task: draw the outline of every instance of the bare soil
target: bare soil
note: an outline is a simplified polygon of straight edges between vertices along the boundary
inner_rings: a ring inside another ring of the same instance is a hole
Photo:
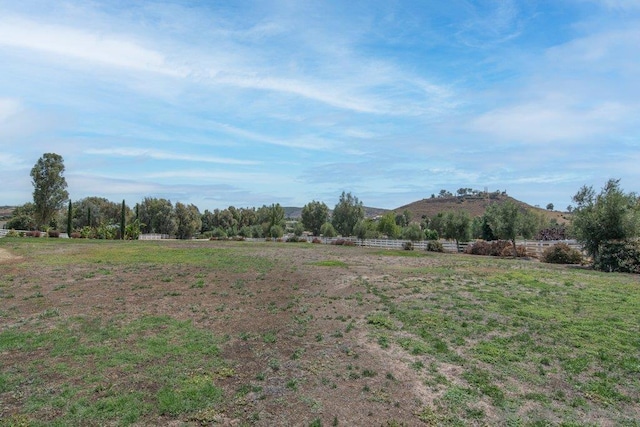
[[[362,284],[362,280],[383,281],[391,273],[398,277],[406,266],[426,266],[429,258],[400,258],[376,255],[354,248],[298,244],[245,244],[244,253],[274,261],[274,267],[266,272],[232,272],[199,266],[169,265],[141,265],[134,268],[107,264],[73,264],[59,268],[31,268],[6,250],[0,249],[0,267],[3,275],[12,277],[11,284],[2,289],[13,296],[3,303],[4,317],[0,317],[0,330],[8,326],[43,318],[42,313],[52,309],[60,314],[50,322],[77,316],[104,319],[134,319],[144,315],[167,315],[180,320],[190,320],[199,328],[204,328],[229,339],[221,346],[222,356],[233,368],[234,374],[215,383],[225,389],[225,404],[216,410],[215,421],[224,425],[291,426],[308,425],[319,418],[324,425],[416,425],[416,415],[433,395],[410,368],[402,352],[392,346],[383,350],[370,334],[366,318],[380,303]],[[3,364],[28,364],[41,358],[42,354],[2,353]],[[0,404],[0,418],[20,413],[25,409],[20,398]],[[177,420],[162,417],[144,420],[144,424],[169,424],[175,421],[196,425],[198,421],[182,418]],[[325,260],[344,261],[349,267],[326,267],[313,264]],[[260,386],[261,391],[238,396],[238,390],[247,385]],[[51,378],[48,386],[54,389],[65,378]],[[198,277],[204,282],[203,287],[194,287]],[[38,322],[46,329],[49,319]],[[194,247],[202,247],[202,243],[193,243]],[[275,340],[264,339],[270,334]]]

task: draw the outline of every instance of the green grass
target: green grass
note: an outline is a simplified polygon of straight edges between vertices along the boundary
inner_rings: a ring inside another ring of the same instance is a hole
[[[42,356],[27,374],[18,366],[4,365],[0,374],[0,392],[21,388],[29,383],[30,391],[25,403],[25,411],[31,420],[48,419],[50,408],[56,408],[58,414],[42,425],[111,424],[129,425],[156,411],[160,414],[177,415],[203,410],[219,402],[223,391],[215,385],[218,372],[225,372],[225,364],[219,356],[219,339],[210,332],[195,328],[190,321],[178,321],[166,316],[145,316],[130,322],[122,322],[91,318],[77,317],[58,322],[49,330],[35,331],[27,325],[7,328],[0,332],[0,353],[14,355],[26,352],[36,352]],[[123,376],[135,376],[136,389],[123,388],[115,378]],[[50,378],[58,378],[61,374],[68,379],[52,389],[47,386]],[[138,391],[158,388],[156,393]]]
[[[273,267],[273,262],[264,258],[247,256],[239,245],[222,248],[216,247],[208,247],[206,242],[191,243],[187,242],[173,242],[135,241],[111,241],[75,239],[38,239],[2,238],[0,245],[8,245],[18,242],[11,250],[18,255],[29,255],[30,260],[39,265],[56,266],[88,264],[101,266],[178,265],[209,267],[231,272],[267,271]],[[100,268],[90,274],[108,274],[108,270]]]
[[[544,409],[538,419],[550,424],[557,418],[578,419],[584,415],[584,405],[567,406],[566,401],[583,402],[604,411],[614,410],[618,422],[631,424],[640,402],[640,295],[637,276],[605,274],[588,270],[551,268],[537,263],[449,256],[434,267],[423,267],[404,270],[412,278],[402,283],[402,287],[382,287],[363,280],[362,284],[379,299],[384,311],[373,311],[366,319],[373,336],[384,349],[393,341],[411,357],[418,357],[413,366],[425,359],[458,367],[463,372],[456,384],[445,391],[424,372],[425,382],[441,395],[439,411],[426,410],[422,417],[427,422],[452,417],[466,424],[476,417],[485,417],[484,413],[469,405],[472,399],[484,399],[506,420],[513,409],[523,406],[527,400],[539,402]],[[413,298],[397,299],[398,289]],[[397,331],[391,325],[403,325]]]

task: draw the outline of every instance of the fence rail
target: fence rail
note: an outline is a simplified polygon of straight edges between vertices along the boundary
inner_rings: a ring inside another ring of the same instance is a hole
[[[311,242],[315,239],[319,239],[323,244],[334,244],[339,240],[353,242],[354,246],[369,247],[387,249],[403,249],[403,245],[409,240],[385,239],[358,239],[354,237],[344,238],[332,238],[307,236],[307,242]],[[526,240],[516,240],[516,245],[525,247],[528,256],[539,258],[541,257],[545,249],[559,243],[564,243],[577,250],[582,251],[582,246],[575,240],[552,240],[548,241]],[[439,241],[442,245],[445,252],[453,253],[460,252],[464,252],[466,248],[475,242],[462,242],[457,245],[455,241],[440,239]],[[420,241],[412,243],[415,250],[426,250],[429,241]],[[249,241],[262,241],[265,239],[246,239]]]

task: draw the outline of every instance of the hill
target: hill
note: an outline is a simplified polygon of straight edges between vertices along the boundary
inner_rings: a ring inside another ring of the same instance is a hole
[[[554,219],[559,223],[567,223],[569,215],[565,213],[557,211],[551,211],[532,206],[509,196],[505,193],[485,193],[485,195],[471,195],[429,198],[416,201],[394,209],[394,212],[401,213],[407,210],[412,213],[412,218],[416,220],[425,216],[430,218],[441,212],[464,210],[468,212],[471,217],[475,217],[482,216],[489,205],[493,203],[503,203],[507,201],[511,201],[523,207],[545,215],[549,220]]]

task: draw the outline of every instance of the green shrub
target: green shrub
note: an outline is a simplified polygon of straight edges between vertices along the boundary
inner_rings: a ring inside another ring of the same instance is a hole
[[[600,246],[599,254],[594,263],[594,268],[602,271],[613,272],[622,272],[640,274],[640,241],[609,241]]]
[[[215,228],[215,229],[211,231],[211,239],[214,240],[221,240],[227,239],[228,236],[225,230],[221,228]]]
[[[580,264],[582,260],[582,254],[578,250],[571,248],[567,243],[558,243],[545,249],[542,255],[541,261],[546,263],[563,264]]]
[[[414,246],[412,242],[410,241],[403,243],[403,249],[406,250],[410,251],[414,250]]]
[[[444,248],[442,244],[442,243],[437,240],[429,240],[427,244],[426,251],[435,252],[444,252]]]
[[[438,240],[439,238],[438,232],[435,230],[430,229],[426,229],[424,232],[425,236],[425,240]]]
[[[16,230],[12,229],[10,230],[9,230],[6,236],[7,237],[20,237],[20,235]]]

